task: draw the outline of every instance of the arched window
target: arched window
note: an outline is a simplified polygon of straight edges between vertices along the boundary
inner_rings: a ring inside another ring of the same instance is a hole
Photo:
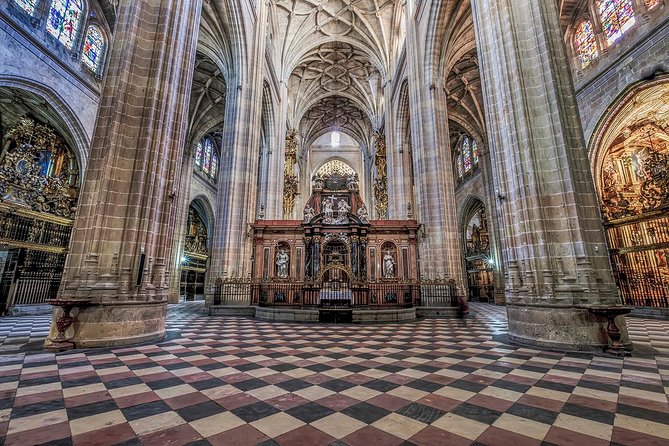
[[[598,52],[592,23],[588,20],[584,20],[578,26],[574,37],[576,50],[582,67],[583,68],[587,66],[598,57]]]
[[[467,135],[462,135],[459,139],[455,149],[453,158],[455,163],[455,170],[458,182],[470,176],[468,175],[477,170],[479,164],[480,156],[478,146],[474,139]]]
[[[628,30],[633,26],[635,22],[633,6],[632,0],[597,0],[597,10],[599,14],[603,30],[607,38],[607,43],[610,45],[614,43]]]
[[[80,26],[83,13],[83,5],[82,0],[53,0],[50,8],[49,15],[46,27],[47,31],[61,42],[67,49],[72,49]]]
[[[210,139],[206,138],[204,145],[204,150],[203,163],[202,167],[205,172],[208,173],[210,172],[212,154],[213,150],[213,144],[212,144]]]
[[[215,182],[219,167],[219,158],[213,142],[210,137],[206,137],[197,144],[195,154],[195,163],[196,169],[203,173],[206,176]]]
[[[459,152],[456,156],[456,164],[458,176],[459,180],[460,179],[463,177],[464,171],[463,173],[462,162],[462,156]]]
[[[203,142],[201,141],[197,143],[196,149],[195,162],[196,166],[201,167],[202,165],[203,146]]]
[[[467,173],[472,169],[472,159],[470,146],[470,142],[469,138],[465,137],[462,141],[462,152],[463,160],[464,172]]]
[[[336,147],[340,145],[341,137],[339,132],[334,131],[334,132],[331,133],[331,145],[334,147]]]
[[[32,16],[34,14],[38,0],[14,0],[14,2],[29,14]]]
[[[472,158],[473,166],[477,166],[479,162],[479,153],[478,146],[475,140],[473,138],[471,141]]]
[[[86,66],[96,73],[100,72],[100,69],[106,45],[104,36],[98,26],[94,25],[90,25],[87,30],[82,53],[82,60]]]

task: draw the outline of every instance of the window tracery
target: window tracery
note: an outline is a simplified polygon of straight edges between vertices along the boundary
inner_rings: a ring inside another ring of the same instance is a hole
[[[355,171],[346,163],[340,160],[331,160],[326,163],[320,167],[316,174],[317,177],[329,177],[337,175],[344,177],[355,175]]]
[[[475,139],[463,133],[459,138],[454,151],[455,172],[457,176],[457,181],[461,182],[473,172],[477,171],[480,159],[480,154],[478,146]]]
[[[575,35],[575,45],[582,69],[586,67],[599,56],[592,22],[588,20],[583,20],[577,28]]]
[[[86,66],[96,73],[100,72],[100,69],[106,45],[104,36],[98,26],[94,25],[90,25],[87,30],[82,53],[82,60]]]
[[[611,45],[616,42],[619,38],[635,24],[634,10],[632,0],[598,0],[596,6],[601,22],[603,31],[607,39],[607,43]]]
[[[213,181],[216,181],[219,165],[219,161],[218,154],[210,137],[206,137],[197,144],[195,152],[195,168],[209,179]]]
[[[27,13],[32,16],[35,12],[38,0],[14,0],[14,4],[15,3],[20,7]]]
[[[53,0],[49,11],[49,15],[46,26],[47,31],[56,38],[68,49],[72,49],[74,45],[81,22],[83,11],[83,4],[81,0]]]

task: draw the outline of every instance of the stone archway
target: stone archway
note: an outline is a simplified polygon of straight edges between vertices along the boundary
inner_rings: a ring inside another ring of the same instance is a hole
[[[203,198],[197,198],[189,205],[186,232],[184,239],[183,255],[181,261],[180,295],[183,300],[190,301],[204,299],[206,288],[206,282],[209,264],[211,232],[211,208]]]
[[[0,312],[12,312],[31,307],[45,305],[48,299],[56,298],[59,291],[62,274],[69,250],[69,242],[79,197],[82,156],[74,146],[76,139],[70,131],[70,123],[60,116],[60,109],[50,106],[50,99],[35,92],[12,87],[0,87],[0,121],[5,126],[0,143]]]
[[[462,218],[460,223],[463,249],[463,259],[465,267],[468,300],[478,302],[494,302],[494,272],[492,260],[488,219],[488,213],[484,204],[479,198],[469,197],[462,214]]]
[[[629,88],[610,108],[598,125],[591,144],[591,162],[606,234],[613,272],[625,303],[636,306],[662,308],[669,307],[669,220],[667,216],[669,204],[669,76],[662,76],[651,81],[643,82]]]

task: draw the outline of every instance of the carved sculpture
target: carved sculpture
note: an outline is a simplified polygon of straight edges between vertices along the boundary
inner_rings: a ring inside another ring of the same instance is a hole
[[[394,256],[392,255],[390,251],[386,251],[386,253],[383,258],[383,265],[382,272],[384,278],[395,278],[395,268],[396,264]]]
[[[377,174],[374,186],[375,205],[377,213],[380,219],[385,219],[387,215],[388,203],[387,176],[386,151],[385,136],[379,132],[375,132],[374,136],[376,143],[376,149],[375,162]]]
[[[369,221],[369,216],[368,211],[365,205],[364,204],[359,208],[358,209],[357,214],[360,219],[362,223],[368,223]]]
[[[350,210],[351,208],[346,202],[344,199],[341,199],[338,204],[338,221],[342,221],[347,218],[347,214]]]
[[[289,256],[284,249],[280,249],[276,256],[276,271],[277,277],[282,278],[287,278],[289,275]]]
[[[29,207],[34,211],[43,212],[67,218],[73,218],[78,196],[78,167],[75,157],[63,140],[54,133],[53,129],[45,125],[38,124],[24,117],[16,127],[9,131],[8,138],[12,143],[0,163],[0,196],[2,200]]]
[[[315,215],[315,211],[314,208],[307,204],[303,211],[303,222],[305,223],[309,223],[313,219]]]
[[[288,131],[285,142],[284,186],[283,205],[284,214],[284,218],[288,218],[292,213],[295,206],[295,200],[299,192],[299,180],[296,171],[298,140],[298,134],[296,129]]]
[[[618,143],[610,148],[602,167],[600,194],[604,216],[609,221],[641,214],[669,207],[669,145],[665,142],[669,135],[669,125],[655,123],[626,128],[617,139]]]
[[[326,198],[326,199],[323,203],[323,209],[324,219],[327,221],[325,222],[332,221],[333,217],[333,202],[330,198]]]
[[[187,227],[187,233],[185,238],[184,249],[185,252],[203,255],[208,255],[208,248],[207,243],[208,235],[206,226],[197,212],[191,207],[189,209]]]

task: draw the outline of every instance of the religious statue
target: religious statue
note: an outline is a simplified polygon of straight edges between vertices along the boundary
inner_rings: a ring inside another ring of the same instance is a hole
[[[368,211],[365,205],[363,204],[362,206],[358,208],[357,214],[360,219],[362,223],[368,223],[369,219],[369,216]]]
[[[287,278],[289,274],[289,257],[287,253],[286,253],[284,249],[280,249],[276,256],[276,271],[277,277],[282,278]]]
[[[390,251],[386,251],[386,253],[383,258],[383,278],[391,278],[395,277],[395,267],[396,263],[394,258]]]
[[[359,190],[359,181],[358,176],[357,174],[353,174],[347,178],[347,186],[348,190],[355,191]]]
[[[324,178],[319,175],[315,175],[312,177],[313,185],[313,189],[316,190],[322,190],[325,186],[325,182]]]
[[[331,199],[327,198],[323,203],[323,213],[326,221],[330,221],[333,217],[334,213],[333,208],[333,202]]]
[[[348,211],[350,211],[351,208],[344,199],[341,199],[338,204],[338,221],[342,221],[346,220]]]
[[[303,222],[305,223],[309,223],[314,217],[315,216],[315,212],[314,208],[307,204],[303,211]]]

